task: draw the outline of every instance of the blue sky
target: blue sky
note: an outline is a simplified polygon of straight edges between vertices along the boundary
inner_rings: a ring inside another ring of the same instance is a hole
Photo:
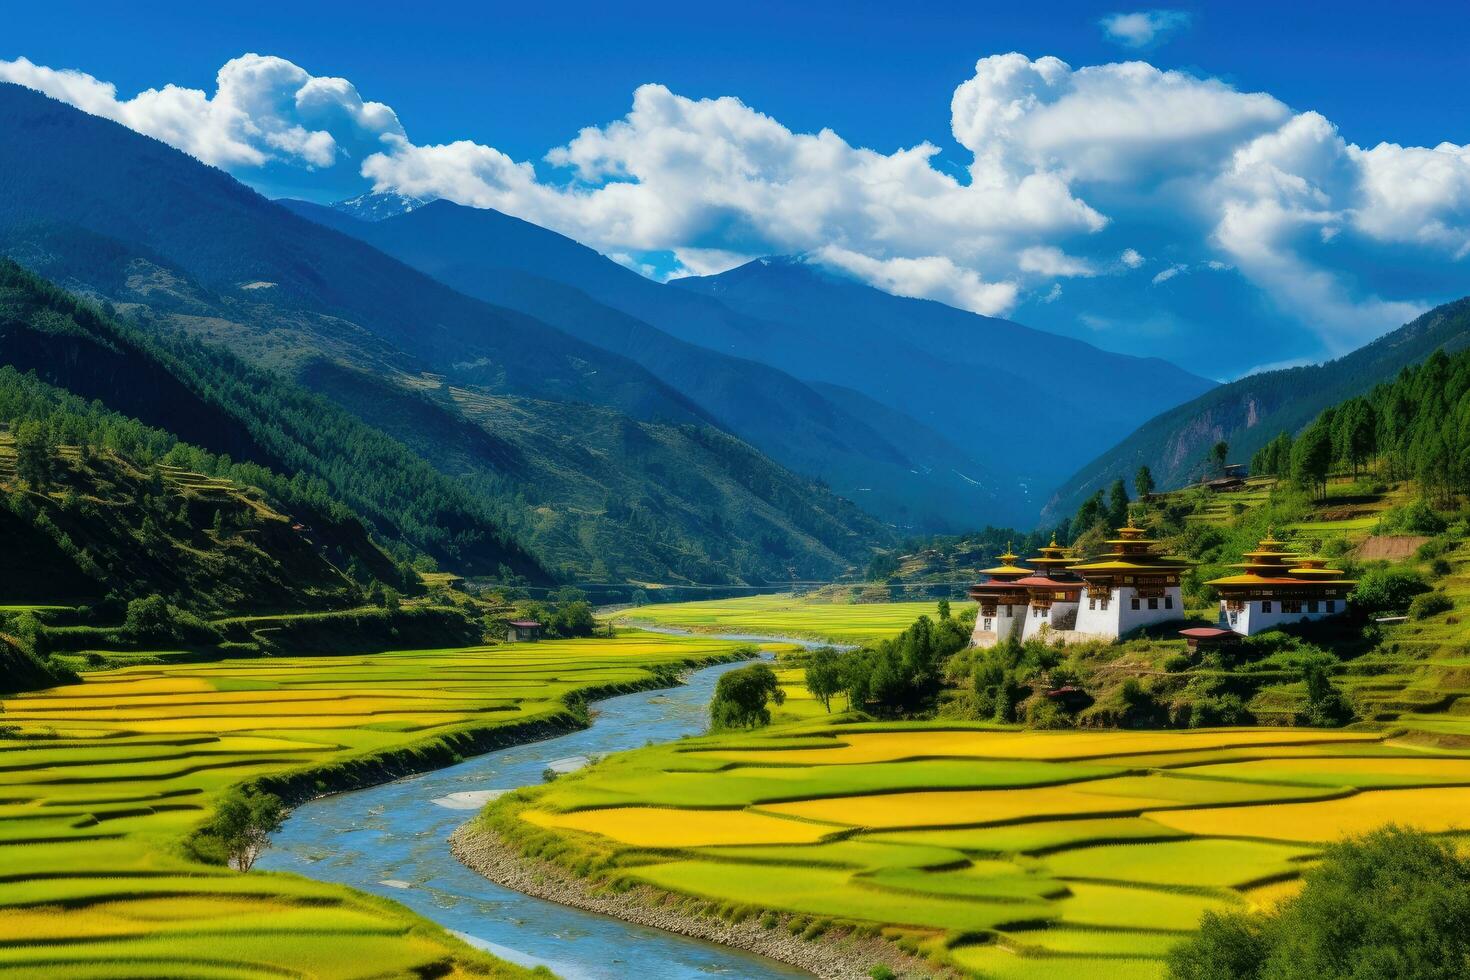
[[[7,10],[0,60],[9,77],[161,137],[271,194],[330,200],[377,186],[503,209],[562,231],[650,272],[710,273],[765,252],[802,252],[895,292],[929,297],[1081,337],[1107,348],[1164,355],[1210,377],[1345,352],[1431,304],[1463,294],[1470,233],[1470,89],[1462,80],[1470,19],[1453,5],[1286,4],[910,3],[688,5],[562,3],[550,12],[512,5],[418,3],[410,11],[359,4],[111,5],[56,2]],[[217,98],[217,73],[236,66],[231,101]],[[172,84],[184,91],[129,105],[136,93]],[[45,69],[80,71],[117,92],[53,74]]]

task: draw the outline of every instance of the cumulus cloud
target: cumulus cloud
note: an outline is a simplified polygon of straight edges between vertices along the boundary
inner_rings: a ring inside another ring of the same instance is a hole
[[[118,98],[115,86],[81,72],[39,66],[24,58],[0,62],[0,81],[18,83],[173,145],[207,163],[228,169],[258,167],[277,160],[311,168],[331,167],[340,155],[376,151],[382,136],[404,134],[395,113],[385,104],[364,101],[350,82],[342,78],[316,77],[282,58],[248,54],[227,62],[217,73],[215,95],[169,84],[160,89],[148,89],[126,100]]]
[[[1145,11],[1110,14],[1102,18],[1099,23],[1108,39],[1126,47],[1138,49],[1150,47],[1187,28],[1191,22],[1191,16],[1188,12],[1173,10],[1151,10]]]
[[[950,100],[952,139],[968,156],[960,177],[938,161],[942,148],[927,141],[885,152],[851,144],[834,131],[799,132],[733,97],[689,99],[655,83],[639,86],[624,117],[585,128],[534,164],[475,141],[415,144],[390,107],[364,99],[346,79],[316,76],[283,59],[249,53],[220,68],[214,93],[168,86],[121,99],[112,85],[80,72],[0,60],[0,79],[18,82],[161,139],[247,179],[260,167],[349,168],[379,191],[492,207],[565,233],[643,270],[656,252],[664,275],[709,274],[769,254],[799,254],[898,294],[936,299],[977,312],[1003,315],[1029,299],[1062,310],[1088,329],[1125,329],[1128,321],[1072,306],[1088,289],[1060,291],[1057,279],[1109,280],[1154,263],[1153,286],[1190,271],[1229,269],[1333,353],[1354,346],[1459,291],[1470,246],[1470,147],[1350,144],[1321,114],[1294,109],[1271,95],[1137,61],[1074,68],[1059,59],[1009,53],[981,58]],[[1120,38],[1158,38],[1169,25],[1156,11],[1111,18]],[[1150,280],[1138,277],[1138,289],[1160,299],[1179,290],[1148,290]]]

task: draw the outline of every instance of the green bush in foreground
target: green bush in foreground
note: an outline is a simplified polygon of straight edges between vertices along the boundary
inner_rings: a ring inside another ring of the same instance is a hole
[[[1409,616],[1416,620],[1422,620],[1453,609],[1455,603],[1444,591],[1433,591],[1418,595],[1409,603]]]
[[[1470,975],[1470,859],[1461,856],[1452,842],[1391,825],[1359,839],[1330,846],[1321,865],[1308,873],[1303,891],[1267,915],[1205,913],[1199,934],[1173,950],[1168,957],[1169,976],[1174,980],[1286,980],[1308,976],[1315,980],[1411,978],[1418,980],[1448,980]]]

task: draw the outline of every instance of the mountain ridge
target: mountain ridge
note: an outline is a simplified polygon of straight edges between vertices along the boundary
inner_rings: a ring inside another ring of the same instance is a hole
[[[1243,461],[1282,431],[1294,433],[1310,423],[1322,409],[1365,392],[1441,348],[1451,353],[1470,346],[1470,297],[1434,308],[1414,320],[1340,358],[1318,364],[1256,373],[1228,383],[1154,417],[1064,481],[1048,502],[1043,516],[1055,519],[1068,515],[1087,497],[1119,478],[1129,482],[1138,466],[1148,464],[1161,489],[1172,489],[1199,475],[1208,450],[1219,440],[1230,443],[1232,457]]]
[[[682,304],[687,300],[569,238],[491,209],[473,209],[438,200],[406,214],[369,222],[309,202],[281,201],[290,210],[358,237],[465,293],[533,315],[591,343],[624,354],[690,398],[727,429],[795,471],[818,477],[888,521],[927,528],[963,526],[966,514],[983,509],[1014,520],[1024,514],[981,461],[914,419],[902,427],[892,417],[903,413],[860,398],[836,397],[759,360],[711,350],[672,336],[631,313],[603,304],[579,287],[612,284],[631,290],[647,287]],[[967,471],[963,480],[949,475],[952,469]]]

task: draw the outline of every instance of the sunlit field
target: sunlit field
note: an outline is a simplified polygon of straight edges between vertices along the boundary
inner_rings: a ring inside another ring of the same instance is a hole
[[[880,927],[944,965],[1001,977],[1157,977],[1168,949],[1192,930],[1205,910],[1262,907],[1290,895],[1324,844],[1392,820],[1440,833],[1470,828],[1470,757],[1397,743],[1385,734],[1302,729],[1065,733],[1018,732],[959,725],[854,723],[822,718],[747,734],[712,735],[615,756],[586,771],[493,804],[483,819],[530,842],[549,834],[613,878],[707,899],[720,906],[784,912],[818,920]]]
[[[549,717],[565,710],[559,698],[571,691],[614,688],[648,681],[653,669],[723,657],[735,644],[713,640],[638,634],[606,639],[332,657],[272,658],[131,668],[87,675],[83,683],[5,700],[0,761],[0,976],[149,976],[248,977],[446,974],[519,975],[522,971],[485,958],[397,905],[336,886],[259,870],[245,874],[187,860],[179,845],[227,788],[261,775],[315,769],[349,759],[420,746],[445,736]],[[752,814],[743,818],[786,827],[791,821]]]
[[[935,602],[859,603],[835,602],[780,594],[694,602],[648,605],[621,611],[610,616],[616,622],[653,624],[699,632],[726,632],[759,635],[778,635],[853,644],[898,634],[922,615],[935,616]],[[955,612],[973,603],[954,602]]]

